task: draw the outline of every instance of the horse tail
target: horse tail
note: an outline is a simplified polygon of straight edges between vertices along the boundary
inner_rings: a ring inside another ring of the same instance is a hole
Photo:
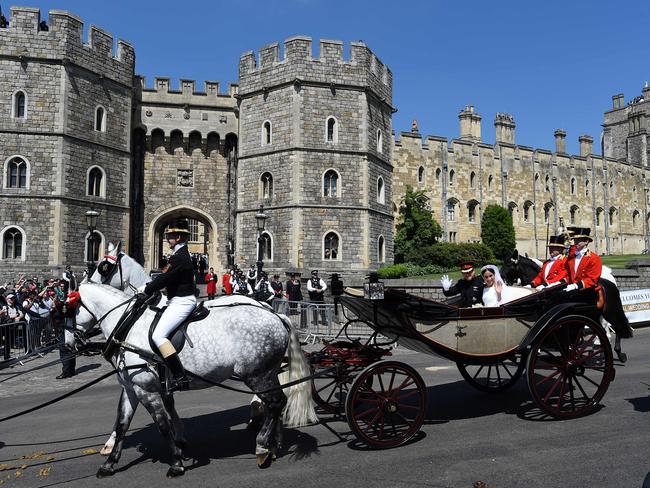
[[[605,279],[600,279],[599,282],[605,294],[605,302],[603,310],[603,316],[612,326],[618,337],[625,338],[631,338],[633,335],[633,331],[625,314],[623,308],[619,290],[613,283]]]
[[[311,381],[304,381],[286,389],[287,401],[284,411],[284,424],[289,427],[299,427],[313,424],[318,422],[318,418],[316,414],[311,394]],[[308,377],[311,373],[309,366],[305,358],[297,333],[293,328],[289,318],[282,314],[278,314],[289,332],[289,341],[287,352],[289,364],[288,377],[286,382],[289,382]]]

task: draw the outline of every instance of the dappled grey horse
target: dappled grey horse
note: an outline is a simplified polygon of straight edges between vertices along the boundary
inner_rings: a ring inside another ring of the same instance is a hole
[[[193,343],[193,347],[186,346],[179,355],[187,371],[206,379],[211,383],[192,377],[190,389],[203,389],[236,375],[252,390],[265,393],[259,394],[264,404],[264,421],[256,439],[256,456],[259,467],[269,466],[280,444],[282,427],[281,415],[287,401],[278,381],[278,373],[287,349],[289,358],[289,375],[292,380],[308,376],[309,370],[296,335],[291,329],[288,318],[275,314],[252,299],[245,303],[238,297],[229,303],[226,297],[220,300],[221,307],[213,308],[205,319],[189,324],[187,332]],[[169,446],[172,456],[168,476],[183,475],[182,448],[186,443],[183,433],[183,426],[174,407],[173,397],[163,394],[157,371],[138,354],[120,348],[110,359],[118,369],[118,378],[124,390],[119,403],[115,443],[107,459],[97,472],[98,477],[114,475],[114,465],[120,458],[124,437],[138,404],[142,403],[152,417]],[[130,305],[128,294],[111,287],[85,281],[79,288],[82,306],[77,309],[77,327],[87,330],[98,321],[104,335],[109,337],[122,314]],[[315,421],[316,417],[308,388],[289,389],[290,400],[284,418],[294,426],[306,425]],[[132,347],[151,353],[148,337],[148,331],[154,312],[147,309],[132,328],[125,340]]]

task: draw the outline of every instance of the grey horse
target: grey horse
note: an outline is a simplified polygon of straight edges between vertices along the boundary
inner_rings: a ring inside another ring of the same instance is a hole
[[[194,346],[186,346],[179,355],[187,370],[212,383],[219,383],[236,374],[252,391],[263,392],[260,396],[264,404],[264,421],[256,439],[256,456],[259,467],[269,467],[281,441],[283,407],[287,404],[287,398],[280,388],[278,374],[286,350],[289,357],[289,376],[293,380],[308,376],[309,370],[296,335],[291,329],[288,319],[269,310],[253,300],[244,303],[241,296],[229,302],[225,297],[219,301],[222,306],[212,309],[206,318],[189,326],[187,332]],[[115,442],[110,454],[97,473],[98,477],[112,476],[121,454],[124,437],[138,404],[143,404],[155,422],[169,446],[173,458],[167,476],[183,475],[182,448],[186,443],[183,433],[183,425],[174,407],[173,397],[163,394],[157,372],[136,353],[121,349],[110,359],[118,369],[118,379],[124,390],[119,403]],[[79,288],[82,306],[77,309],[77,327],[87,330],[98,321],[104,335],[108,338],[128,305],[129,295],[110,286],[84,281]],[[290,399],[284,418],[291,418],[294,426],[306,425],[316,420],[309,389],[292,387],[289,391]],[[151,353],[148,338],[148,329],[154,313],[148,309],[135,324],[125,340],[129,345]],[[210,387],[209,383],[193,378],[189,388],[198,389]]]

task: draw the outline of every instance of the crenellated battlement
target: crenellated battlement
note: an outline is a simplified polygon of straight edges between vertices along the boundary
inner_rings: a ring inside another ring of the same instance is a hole
[[[241,55],[239,68],[240,92],[245,94],[295,80],[316,82],[337,85],[367,86],[376,92],[378,96],[392,104],[392,72],[362,41],[349,43],[350,59],[344,59],[344,42],[337,40],[320,39],[318,56],[314,56],[311,36],[294,36],[284,41],[282,57],[279,43],[273,43],[261,48],[258,53],[248,51]]]
[[[184,97],[195,96],[213,98],[224,97],[235,98],[238,92],[239,85],[235,83],[227,83],[227,91],[221,91],[222,87],[220,82],[207,80],[203,82],[203,90],[197,89],[197,84],[195,80],[187,79],[182,79],[178,80],[178,85],[179,89],[172,89],[172,80],[167,77],[155,77],[154,82],[152,86],[147,86],[145,77],[141,76],[137,76],[136,83],[143,93],[156,94],[161,94],[180,95]]]
[[[15,6],[10,8],[9,27],[0,28],[0,55],[21,57],[22,62],[34,59],[60,60],[81,66],[123,83],[130,84],[135,61],[135,52],[133,46],[125,40],[118,39],[116,48],[114,51],[114,38],[112,34],[94,25],[89,26],[87,40],[83,40],[83,21],[77,16],[69,12],[60,10],[50,10],[46,25],[42,24],[41,9]]]

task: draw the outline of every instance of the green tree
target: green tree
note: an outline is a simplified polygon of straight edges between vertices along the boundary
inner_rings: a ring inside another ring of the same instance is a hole
[[[442,230],[440,226],[433,217],[432,213],[428,206],[428,199],[423,191],[420,190],[414,191],[412,187],[407,186],[405,195],[401,203],[399,211],[400,215],[400,222],[397,226],[395,238],[395,263],[405,262],[413,252],[416,249],[434,244],[442,235]]]
[[[483,214],[481,225],[481,235],[483,243],[491,249],[497,259],[504,260],[512,253],[516,245],[515,232],[510,213],[504,208],[498,205],[488,205]]]

